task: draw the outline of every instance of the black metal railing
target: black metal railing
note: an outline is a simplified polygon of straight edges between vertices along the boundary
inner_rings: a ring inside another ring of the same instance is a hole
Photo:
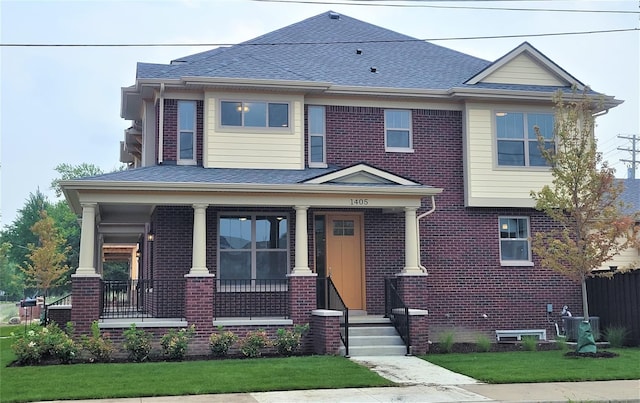
[[[250,319],[259,317],[284,318],[289,318],[288,287],[288,279],[221,279],[216,281],[216,291],[214,301],[214,318],[245,318]]]
[[[397,278],[385,278],[385,316],[391,320],[406,346],[406,354],[410,356],[410,319],[408,306],[403,302],[401,297],[397,290]]]
[[[345,348],[345,356],[349,357],[349,310],[330,277],[328,278],[317,278],[318,308],[321,309],[327,309],[341,311],[343,314],[340,320],[340,336]]]
[[[115,281],[102,281],[101,298],[101,319],[123,318],[176,318],[183,319],[185,312],[185,279],[159,280],[141,280]]]

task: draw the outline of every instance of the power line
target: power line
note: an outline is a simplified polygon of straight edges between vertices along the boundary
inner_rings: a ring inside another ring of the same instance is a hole
[[[469,40],[538,37],[580,35],[586,35],[608,33],[616,33],[636,31],[640,31],[640,28],[626,28],[622,29],[582,31],[553,33],[521,34],[485,36],[461,37],[449,37],[417,39],[381,40],[337,41],[307,42],[289,42],[267,43],[242,43],[238,44],[228,43],[173,43],[161,44],[157,43],[123,44],[110,43],[104,44],[56,44],[34,43],[0,43],[0,47],[196,47],[205,46],[209,47],[232,46],[270,46],[293,45],[316,45],[349,44],[386,43],[421,42],[430,41]]]
[[[623,14],[640,14],[640,11],[620,10],[596,10],[574,9],[527,8],[503,7],[467,6],[426,5],[428,4],[383,4],[366,0],[336,1],[290,0],[249,0],[256,2],[268,2],[279,3],[302,4],[331,5],[365,6],[382,7],[417,8],[452,9],[485,10],[504,11],[546,12],[584,13],[600,13]],[[411,1],[422,2],[419,0],[413,0]],[[408,1],[406,0],[395,0],[398,1]],[[483,0],[486,1],[496,1],[494,0]],[[383,1],[391,1],[389,0],[380,0]]]

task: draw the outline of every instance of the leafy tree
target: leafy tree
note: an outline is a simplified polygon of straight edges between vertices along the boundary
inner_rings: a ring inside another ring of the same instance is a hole
[[[62,196],[62,190],[60,186],[60,181],[75,179],[83,177],[94,176],[103,174],[102,169],[95,165],[87,163],[83,163],[75,166],[67,163],[63,163],[56,166],[55,170],[60,174],[60,178],[55,178],[51,183],[51,189],[54,190],[57,197]]]
[[[50,288],[59,284],[64,280],[64,275],[69,268],[64,262],[66,261],[66,255],[71,248],[65,245],[66,241],[58,232],[53,219],[49,217],[45,210],[41,212],[41,220],[33,224],[32,231],[38,236],[39,240],[38,245],[31,243],[28,246],[30,252],[28,256],[31,263],[25,262],[20,268],[25,274],[27,283],[34,285],[39,289],[43,290],[45,298]]]
[[[0,299],[4,300],[17,301],[23,295],[23,281],[18,270],[16,265],[9,260],[8,253],[11,248],[11,244],[7,243],[0,244],[0,290],[4,291],[4,295]]]
[[[543,148],[544,140],[537,130],[541,152],[551,167],[553,183],[545,186],[539,191],[532,191],[531,195],[536,202],[536,209],[543,211],[559,225],[558,229],[535,233],[532,250],[540,257],[543,266],[561,273],[581,284],[583,309],[585,323],[589,320],[586,285],[586,279],[594,275],[594,271],[620,252],[637,244],[636,216],[624,214],[626,206],[619,198],[623,190],[622,182],[615,179],[615,172],[596,150],[596,142],[593,135],[594,125],[594,101],[584,94],[574,96],[566,102],[561,92],[555,95],[555,150]],[[595,353],[595,342],[590,350]]]
[[[62,284],[70,284],[71,276],[79,264],[80,236],[81,228],[76,215],[72,211],[69,206],[63,199],[50,206],[47,210],[48,215],[54,220],[56,228],[60,236],[66,239],[66,244],[70,247],[69,251],[66,255],[67,258],[65,264],[70,268],[65,275],[65,280]]]

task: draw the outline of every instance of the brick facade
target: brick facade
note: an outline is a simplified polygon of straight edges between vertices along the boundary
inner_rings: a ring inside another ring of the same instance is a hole
[[[91,326],[92,322],[97,320],[100,316],[101,286],[101,280],[99,276],[83,277],[72,275],[72,284],[73,308],[71,312],[71,320],[74,324],[76,335],[91,334]]]

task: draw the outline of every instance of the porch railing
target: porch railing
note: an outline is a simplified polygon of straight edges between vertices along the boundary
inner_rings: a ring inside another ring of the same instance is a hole
[[[214,301],[214,315],[216,319],[225,318],[243,318],[250,319],[259,317],[284,318],[289,318],[288,287],[288,279],[218,279],[216,283],[216,291]]]
[[[125,318],[184,318],[184,299],[185,279],[159,280],[154,280],[142,279],[138,280],[118,281],[102,280],[100,319]]]
[[[385,278],[385,316],[391,320],[406,346],[406,354],[410,355],[410,319],[408,306],[403,302],[401,297],[397,290],[397,278]]]
[[[71,292],[65,295],[55,299],[50,302],[45,301],[44,307],[43,318],[42,318],[45,324],[49,324],[49,307],[54,306],[58,306],[71,305],[72,301],[72,297]]]
[[[340,320],[340,336],[345,348],[345,356],[349,357],[349,310],[331,279],[332,278],[317,278],[318,285],[317,288],[318,298],[318,309],[327,309],[341,311],[343,314]]]

